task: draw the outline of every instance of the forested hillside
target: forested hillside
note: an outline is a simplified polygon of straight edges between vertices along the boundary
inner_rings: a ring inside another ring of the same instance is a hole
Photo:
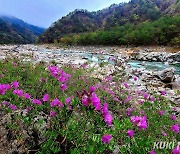
[[[97,44],[121,44],[135,43],[140,39],[132,40],[130,38],[134,36],[141,28],[146,29],[145,31],[149,32],[149,29],[154,30],[153,26],[159,26],[157,21],[159,20],[165,24],[165,27],[160,27],[161,31],[166,31],[166,27],[173,26],[178,27],[179,22],[177,18],[171,19],[169,17],[178,16],[180,8],[180,0],[132,0],[128,3],[121,3],[117,5],[116,4],[112,5],[108,8],[95,12],[89,12],[86,10],[76,10],[70,13],[56,22],[52,24],[52,26],[44,32],[44,34],[39,37],[39,42],[44,43],[63,42],[67,43],[71,42],[75,43],[90,44],[82,41],[83,37],[87,38],[87,36],[95,37],[93,38],[97,41],[93,41]],[[163,40],[157,37],[152,43],[165,44],[170,43],[168,42],[173,40],[166,39],[168,40]],[[172,32],[176,34],[175,36],[176,44],[178,39],[179,27],[176,32]],[[122,38],[121,35],[124,36],[124,33],[128,34],[128,36]],[[169,21],[166,20],[174,20],[175,24]],[[107,43],[107,40],[102,40],[102,36],[105,39],[109,38]],[[144,41],[145,34],[141,34],[144,36],[141,39]],[[118,35],[114,36],[114,33],[118,32]],[[131,40],[126,40],[128,37]],[[144,43],[149,44],[147,41]],[[166,19],[161,17],[167,17]],[[161,37],[166,37],[165,35]],[[94,38],[99,38],[97,40]],[[140,44],[142,42],[137,42]],[[113,38],[110,36],[113,35]]]
[[[23,21],[19,19],[14,17],[4,16],[0,16],[0,44],[22,44],[35,43],[35,40],[36,42],[38,36],[44,32],[44,29],[39,27],[28,24]]]

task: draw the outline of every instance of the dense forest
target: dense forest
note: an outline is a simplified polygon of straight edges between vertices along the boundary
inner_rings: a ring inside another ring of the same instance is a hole
[[[49,28],[39,37],[39,43],[64,43],[87,44],[101,44],[105,45],[114,44],[133,44],[137,45],[144,44],[163,44],[165,45],[170,43],[173,44],[179,44],[179,31],[180,33],[179,26],[180,28],[179,21],[180,0],[132,0],[128,3],[123,3],[111,5],[110,7],[96,12],[89,12],[86,10],[76,10],[70,13],[56,22]]]
[[[0,44],[24,44],[35,43],[37,39],[38,36],[44,32],[44,29],[39,27],[28,24],[23,21],[19,19],[14,17],[4,16],[0,16]]]

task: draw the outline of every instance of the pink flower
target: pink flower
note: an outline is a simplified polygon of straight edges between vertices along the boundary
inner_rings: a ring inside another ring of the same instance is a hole
[[[100,100],[94,92],[91,94],[90,100],[92,103],[92,104],[95,108],[95,110],[100,110],[101,107]]]
[[[155,97],[151,97],[151,101],[154,102],[155,101]]]
[[[145,113],[144,110],[141,110],[140,113],[142,115],[146,114]]]
[[[112,100],[117,101],[118,101],[120,100],[116,97]]]
[[[138,80],[138,77],[134,76],[133,80],[134,78],[134,81],[136,81]]]
[[[180,154],[180,145],[179,145],[173,149],[172,152],[174,154]]]
[[[166,95],[166,91],[161,91],[161,95]]]
[[[14,67],[18,65],[17,64],[16,62],[13,62],[13,65]]]
[[[179,133],[179,129],[180,131],[178,124],[173,125],[171,126],[171,130],[177,133]]]
[[[43,78],[40,78],[39,81],[42,82],[43,80]]]
[[[15,94],[19,96],[19,97],[23,96],[23,90],[15,89],[13,92],[13,94]]]
[[[66,104],[68,105],[71,100],[71,97],[68,97],[65,101]]]
[[[60,107],[58,108],[63,108],[64,106],[62,102],[59,102],[58,106]]]
[[[148,93],[144,93],[143,95],[144,99],[148,99],[149,98],[149,94]]]
[[[132,130],[128,130],[127,133],[127,134],[131,139],[134,135],[134,131]]]
[[[41,101],[37,99],[33,99],[33,104],[42,105],[42,102]]]
[[[130,88],[129,87],[128,83],[124,83],[124,85],[126,88]]]
[[[6,91],[12,88],[11,87],[9,84],[0,84],[0,95],[5,95]]]
[[[13,81],[11,85],[12,85],[13,88],[18,88],[19,87],[19,83],[17,81]]]
[[[4,74],[0,74],[0,77],[3,78],[4,78],[5,75]]]
[[[139,100],[139,103],[142,104],[144,103],[143,100]]]
[[[131,116],[131,113],[135,110],[132,108],[127,108],[126,112],[127,110],[127,116]]]
[[[108,115],[108,104],[106,102],[102,108],[101,112],[104,117],[107,113]]]
[[[60,102],[59,99],[57,99],[57,98],[53,100],[50,104],[51,107],[55,107],[59,105]]]
[[[28,99],[32,99],[30,97],[30,94],[26,93],[24,93],[24,98]]]
[[[177,108],[175,107],[172,108],[173,111],[177,111]]]
[[[174,115],[172,115],[171,118],[174,122],[175,121],[177,120],[177,117]]]
[[[67,85],[66,84],[62,84],[60,88],[61,88],[62,92],[63,91],[67,89]]]
[[[139,129],[145,129],[143,130],[147,129],[148,125],[147,124],[146,116],[141,117],[139,116],[131,116],[130,118],[131,124],[132,122],[134,126],[135,125],[139,127]]]
[[[88,96],[86,95],[84,95],[82,99],[82,104],[86,107],[89,105],[88,100]]]
[[[148,154],[157,154],[153,151],[154,150],[150,151],[150,153]]]
[[[85,63],[80,66],[83,68],[84,68],[88,65]]]
[[[45,102],[47,102],[49,99],[49,94],[44,94],[43,98],[41,99]]]
[[[90,86],[90,91],[89,89],[90,93],[95,91],[97,89],[93,86]]]
[[[94,103],[93,106],[94,106],[96,111],[99,111],[101,108],[101,104],[99,103]]]
[[[18,108],[14,105],[12,104],[11,104],[10,103],[9,108],[14,111]]]
[[[109,145],[111,138],[112,140],[112,135],[107,134],[103,136],[102,136],[101,140],[104,144],[108,143]]]
[[[165,111],[160,110],[159,113],[160,116],[162,116],[164,112]]]
[[[11,104],[10,103],[6,101],[2,102],[4,106]]]
[[[25,109],[25,113],[26,111],[28,113],[32,108],[33,107],[29,106]]]
[[[167,136],[167,135],[163,130],[162,133],[163,136]]]
[[[53,117],[57,114],[56,113],[55,111],[51,111],[50,114],[51,117]]]
[[[127,97],[124,101],[124,103],[128,103],[131,99],[131,96],[127,96]]]
[[[113,125],[112,124],[113,119],[112,115],[108,113],[109,114],[107,114],[104,116],[104,120],[108,125],[109,126]]]

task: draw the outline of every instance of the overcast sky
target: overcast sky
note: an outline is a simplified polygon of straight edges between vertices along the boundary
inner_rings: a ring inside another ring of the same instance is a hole
[[[96,11],[109,6],[114,3],[118,4],[122,2],[127,2],[130,0],[0,0],[0,14],[3,14],[12,15],[23,20],[28,23],[46,28],[50,26],[53,22],[68,14],[70,12],[76,9],[86,9],[89,11]]]

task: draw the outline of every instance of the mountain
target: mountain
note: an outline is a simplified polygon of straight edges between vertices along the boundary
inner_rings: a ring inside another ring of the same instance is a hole
[[[180,0],[132,0],[128,3],[126,3],[114,4],[109,7],[102,10],[100,10],[96,12],[89,12],[86,10],[76,10],[68,14],[67,16],[63,17],[59,20],[52,24],[39,38],[39,42],[48,43],[52,43],[55,41],[59,42],[60,41],[62,37],[75,34],[83,33],[92,32],[100,30],[108,30],[114,27],[121,26],[122,26],[128,23],[138,25],[136,24],[142,23],[148,21],[154,21],[164,16],[170,16],[179,15],[180,7]]]
[[[24,44],[33,43],[38,39],[36,38],[44,32],[44,29],[40,27],[35,26],[27,23],[22,20],[12,16],[8,16],[0,15],[0,44],[7,44],[11,43],[12,45],[13,43],[20,44]]]
[[[38,36],[42,34],[44,32],[44,28],[43,28],[29,24],[20,19],[17,18],[12,16],[0,16],[1,19],[12,24],[15,24],[30,30],[36,35]]]

